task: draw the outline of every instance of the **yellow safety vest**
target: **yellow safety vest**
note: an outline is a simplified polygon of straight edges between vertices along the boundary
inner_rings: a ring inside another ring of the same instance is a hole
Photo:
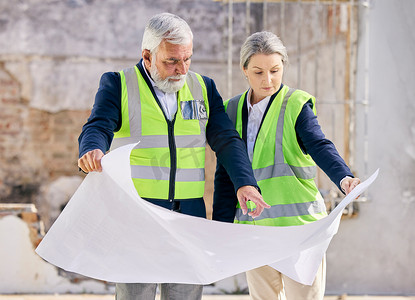
[[[316,186],[314,179],[316,172],[316,166],[310,155],[304,154],[297,141],[295,126],[297,118],[305,103],[311,99],[315,104],[315,98],[303,91],[291,89],[284,85],[269,107],[258,133],[254,148],[252,165],[255,177],[261,190],[264,200],[272,207],[264,210],[260,216],[254,219],[247,215],[243,215],[238,203],[235,219],[235,223],[255,224],[269,226],[282,226],[303,225],[320,219],[327,215],[324,201]],[[242,137],[242,111],[247,93],[246,92],[225,102],[225,108],[230,118],[234,123],[238,132]],[[254,209],[255,205],[248,201],[249,209]]]
[[[110,150],[131,143],[139,143],[131,152],[130,159],[132,179],[139,195],[143,198],[169,200],[178,200],[202,197],[204,192],[204,177],[206,134],[206,127],[209,114],[209,108],[205,83],[200,75],[189,71],[184,86],[177,92],[178,108],[176,115],[172,121],[167,120],[139,69],[135,66],[120,72],[122,92],[121,101],[121,108],[122,124],[120,130],[114,133],[114,137]]]

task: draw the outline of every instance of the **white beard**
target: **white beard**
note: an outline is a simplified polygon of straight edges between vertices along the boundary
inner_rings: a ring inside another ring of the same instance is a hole
[[[175,93],[181,89],[185,83],[185,82],[187,75],[179,75],[167,77],[165,80],[161,79],[160,75],[154,62],[153,64],[152,62],[150,70],[150,74],[157,87],[162,91],[166,93]],[[179,81],[169,81],[169,79],[179,79]]]

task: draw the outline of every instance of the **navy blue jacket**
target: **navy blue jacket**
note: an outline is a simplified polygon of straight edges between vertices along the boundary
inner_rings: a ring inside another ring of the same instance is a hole
[[[340,181],[346,176],[354,177],[349,168],[339,154],[333,143],[325,137],[317,120],[317,118],[313,111],[313,104],[311,98],[303,107],[297,119],[295,126],[297,137],[297,141],[303,152],[310,155],[316,163],[340,189]],[[226,171],[223,167],[220,162],[218,162],[215,175],[214,186],[213,219],[218,221],[233,222],[235,214],[237,199],[235,194],[231,186],[232,184]],[[245,143],[247,139],[247,125],[248,115],[246,102],[245,98],[242,114],[242,137]],[[283,85],[281,85],[280,89],[272,96],[266,109],[264,115],[265,116],[271,104],[275,97],[281,89]]]
[[[214,152],[216,152],[217,160],[223,165],[230,177],[232,182],[231,187],[236,190],[242,186],[248,185],[257,186],[256,182],[247,153],[245,145],[234,128],[224,109],[222,99],[217,90],[214,81],[208,77],[202,76],[206,85],[210,111],[206,133],[208,143]],[[115,72],[110,72],[102,75],[91,114],[87,122],[83,127],[82,132],[79,137],[79,158],[90,150],[99,149],[106,153],[110,146],[115,132],[119,130],[121,126],[121,82],[119,73]],[[180,212],[195,216],[206,217],[205,205],[202,198],[196,199],[186,199],[186,201],[180,201]],[[173,203],[165,200],[155,199],[145,199],[155,204],[169,209],[173,209]],[[157,97],[140,61],[137,66],[142,74],[156,99]]]

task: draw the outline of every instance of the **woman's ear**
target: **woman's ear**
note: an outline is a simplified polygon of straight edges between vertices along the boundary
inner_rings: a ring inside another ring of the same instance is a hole
[[[246,69],[244,68],[242,69],[246,79],[248,79],[248,73]]]

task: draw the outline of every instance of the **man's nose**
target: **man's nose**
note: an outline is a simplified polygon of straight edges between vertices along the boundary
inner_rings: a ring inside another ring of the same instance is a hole
[[[176,68],[176,73],[181,75],[185,75],[187,73],[188,69],[188,65],[183,61],[181,61],[177,63]]]

